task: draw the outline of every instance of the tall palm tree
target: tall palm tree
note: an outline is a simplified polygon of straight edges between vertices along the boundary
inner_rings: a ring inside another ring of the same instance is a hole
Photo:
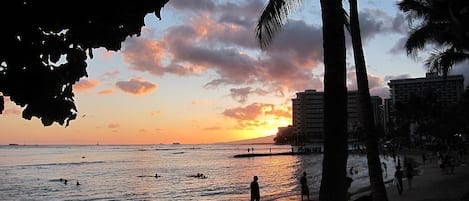
[[[324,141],[324,151],[322,176],[319,199],[322,201],[346,201],[346,187],[345,183],[347,156],[348,158],[347,145],[347,102],[345,48],[344,27],[345,19],[341,0],[321,0],[321,6],[323,26],[323,40],[325,72],[324,79],[324,128],[325,132]],[[280,29],[286,21],[288,15],[295,7],[300,6],[301,1],[297,0],[269,0],[268,4],[264,10],[259,20],[256,34],[262,48],[265,49],[269,44],[273,37]]]
[[[370,96],[367,75],[366,64],[363,51],[358,15],[357,0],[349,0],[350,8],[350,30],[352,41],[358,89],[359,99],[359,114],[360,122],[362,122],[366,145],[368,168],[373,200],[378,201],[387,201],[387,195],[383,180],[381,166],[378,149],[378,140],[374,123]]]
[[[435,51],[431,52],[425,63],[430,71],[437,72],[446,76],[449,70],[454,64],[465,60],[469,60],[469,1],[465,0],[402,0],[398,5],[399,9],[403,12],[409,20],[411,28],[409,37],[405,45],[408,55],[415,56],[417,52],[421,51],[428,44],[436,45]]]

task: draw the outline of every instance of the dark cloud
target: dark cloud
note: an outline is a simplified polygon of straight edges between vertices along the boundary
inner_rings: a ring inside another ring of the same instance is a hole
[[[403,14],[399,13],[397,13],[392,22],[392,30],[397,33],[406,34],[408,33],[409,29],[408,23]]]
[[[408,27],[405,20],[404,16],[398,12],[395,16],[390,16],[383,11],[379,9],[364,9],[359,12],[360,29],[363,40],[367,41],[371,39],[378,34],[385,33],[383,34],[389,33],[406,34],[408,31]]]
[[[199,11],[214,11],[216,7],[216,6],[212,0],[195,0],[197,1],[189,0],[191,1],[183,0],[171,0],[167,5],[180,10],[185,10],[194,12]]]
[[[148,81],[143,80],[138,78],[132,78],[128,81],[122,81],[116,82],[116,86],[123,91],[134,95],[138,95],[147,94],[152,92],[158,88],[158,86]]]
[[[248,95],[253,94],[262,95],[260,96],[268,94],[269,92],[266,91],[261,89],[253,89],[250,87],[245,87],[243,88],[234,88],[230,89],[230,91],[231,97],[240,103],[245,103],[248,97]]]

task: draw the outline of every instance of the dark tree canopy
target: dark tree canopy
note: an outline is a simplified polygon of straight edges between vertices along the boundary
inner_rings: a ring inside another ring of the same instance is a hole
[[[0,2],[0,18],[2,29],[0,37],[0,115],[4,108],[4,96],[9,97],[12,102],[24,108],[22,117],[29,120],[33,117],[40,118],[44,126],[48,126],[56,122],[62,125],[68,125],[69,121],[75,119],[77,114],[72,87],[81,77],[87,76],[86,65],[87,57],[93,58],[92,49],[101,47],[115,51],[120,50],[121,44],[127,37],[135,35],[139,36],[144,25],[144,17],[149,13],[154,13],[160,19],[160,9],[170,0],[142,0],[136,1],[126,0],[104,1],[78,0],[73,1],[51,0],[9,0]]]

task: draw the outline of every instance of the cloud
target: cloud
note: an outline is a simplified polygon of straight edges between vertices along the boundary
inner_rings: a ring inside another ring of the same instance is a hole
[[[152,74],[158,76],[169,74],[180,76],[193,76],[208,72],[214,72],[212,79],[206,83],[205,88],[216,88],[229,85],[233,86],[250,85],[262,86],[263,91],[282,96],[287,92],[299,91],[308,88],[322,89],[322,75],[313,75],[312,70],[322,66],[322,32],[320,27],[307,24],[303,21],[291,20],[275,38],[271,46],[267,51],[261,52],[253,32],[258,16],[264,6],[264,1],[259,0],[231,3],[215,3],[211,1],[203,1],[195,3],[188,3],[176,0],[170,4],[177,9],[186,10],[191,10],[195,12],[184,12],[187,16],[187,23],[168,28],[162,38],[155,40],[151,34],[143,34],[138,38],[128,40],[124,43],[123,50],[124,59],[131,69]],[[248,96],[256,93],[242,94],[230,91],[236,100],[242,102],[247,100]]]
[[[115,78],[118,77],[116,76],[120,74],[120,70],[117,69],[115,70],[105,72],[102,76],[104,81],[105,80],[110,80]]]
[[[393,54],[397,54],[406,53],[406,50],[405,45],[407,41],[408,37],[406,36],[402,37],[394,44],[394,46],[388,51]]]
[[[212,104],[212,101],[204,100],[206,101],[199,101],[195,100],[190,103],[193,105],[208,105]]]
[[[5,108],[2,113],[2,114],[6,116],[7,115],[19,115],[21,114],[21,110],[17,108]]]
[[[106,95],[114,93],[114,90],[112,89],[107,89],[99,91],[96,93],[99,95]]]
[[[167,4],[170,6],[179,10],[194,11],[213,11],[216,7],[212,0],[199,0],[195,1],[179,0],[172,0]]]
[[[368,81],[368,85],[371,97],[372,96],[379,96],[384,99],[389,97],[389,87],[388,87],[386,82],[381,78],[377,76],[368,73],[367,77]],[[349,72],[347,72],[347,87],[349,91],[358,90],[357,82],[356,77],[356,72],[354,71],[355,67],[351,67]]]
[[[116,82],[116,86],[123,91],[127,93],[135,95],[139,95],[148,94],[156,90],[158,87],[157,85],[139,78],[132,78],[128,81],[122,81]]]
[[[238,120],[244,121],[248,120],[249,121],[255,120],[260,116],[265,115],[269,115],[287,117],[291,117],[291,113],[288,112],[281,109],[276,108],[275,105],[271,104],[263,103],[253,103],[249,105],[244,107],[238,107],[229,109],[225,109],[225,111],[221,114],[226,117]],[[288,113],[289,115],[286,114]]]
[[[115,129],[120,127],[120,124],[118,123],[110,123],[110,125],[109,123],[107,127],[111,129]]]
[[[234,88],[230,89],[230,91],[231,97],[240,103],[245,103],[248,97],[248,95],[252,94],[256,94],[261,96],[264,95],[268,94],[269,92],[266,91],[261,89],[255,89],[255,90],[250,87],[247,87],[243,88]]]
[[[128,63],[131,69],[150,73],[156,75],[162,75],[165,73],[163,61],[162,60],[166,58],[165,52],[166,46],[165,42],[150,39],[145,37],[135,37],[127,39],[122,49],[122,53],[124,58],[124,62]]]
[[[80,79],[80,81],[74,84],[73,87],[74,91],[76,92],[80,92],[91,89],[95,87],[99,84],[99,80],[85,79]]]

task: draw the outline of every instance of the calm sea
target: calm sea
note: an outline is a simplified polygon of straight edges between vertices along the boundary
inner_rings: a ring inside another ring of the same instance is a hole
[[[271,156],[247,158],[233,158],[234,155],[248,153],[248,148],[254,148],[254,153],[285,152],[291,151],[290,146],[270,145],[184,145],[95,146],[0,146],[0,199],[5,200],[249,200],[249,185],[254,175],[258,175],[260,189],[263,200],[287,200],[300,193],[299,178],[303,171],[307,171],[310,190],[315,195],[319,190],[322,159],[321,155],[287,156]],[[368,185],[366,160],[363,156],[355,155],[350,155],[348,165],[358,170],[351,188],[359,188]],[[198,173],[206,175],[206,179],[191,177]],[[67,186],[59,179],[67,179]],[[157,178],[153,177],[156,172],[162,177]],[[77,186],[77,180],[81,185]]]

